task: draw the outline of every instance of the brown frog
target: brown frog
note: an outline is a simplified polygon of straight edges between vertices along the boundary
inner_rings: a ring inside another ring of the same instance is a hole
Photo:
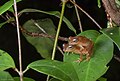
[[[63,50],[64,52],[72,52],[80,55],[80,56],[79,60],[77,60],[77,62],[81,62],[84,59],[82,58],[83,57],[83,55],[86,55],[86,59],[87,61],[90,59],[90,56],[92,56],[88,53],[88,51],[86,50],[86,48],[83,47],[83,48],[80,47],[75,45],[63,44]],[[84,49],[83,49],[84,48]]]
[[[92,55],[93,49],[94,44],[93,41],[84,36],[77,36],[73,37],[69,37],[68,43],[70,44],[68,45],[74,45],[79,47],[84,50],[82,50],[82,51],[87,54]]]

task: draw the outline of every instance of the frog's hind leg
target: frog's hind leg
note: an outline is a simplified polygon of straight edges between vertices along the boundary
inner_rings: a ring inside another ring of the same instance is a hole
[[[86,61],[89,61],[91,57],[91,55],[90,54],[86,54]]]

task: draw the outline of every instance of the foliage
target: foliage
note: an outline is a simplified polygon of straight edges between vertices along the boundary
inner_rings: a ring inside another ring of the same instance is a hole
[[[91,40],[95,40],[95,44],[94,49],[93,56],[90,61],[84,61],[80,63],[75,62],[79,57],[80,56],[72,53],[69,54],[67,53],[64,54],[64,62],[47,60],[42,60],[36,61],[32,63],[29,66],[28,64],[28,68],[30,68],[42,73],[47,74],[55,78],[59,79],[63,81],[94,81],[96,80],[107,71],[108,67],[106,66],[112,58],[113,54],[113,46],[112,41],[108,39],[105,35],[99,35],[99,33],[95,31],[92,30],[86,31],[80,34],[81,35],[85,35],[94,39]]]
[[[5,69],[11,68],[15,68],[15,66],[14,62],[12,58],[9,54],[4,51],[0,50],[0,71],[7,70]]]
[[[120,38],[120,28],[119,27],[115,27],[113,28],[102,29],[101,32],[107,36],[109,38],[118,46],[118,47],[120,51],[120,41],[119,43],[120,39],[119,36]]]
[[[109,68],[110,67],[106,65],[109,63],[113,56],[113,52],[114,50],[113,46],[113,42],[117,45],[120,50],[120,42],[119,44],[120,38],[120,31],[119,27],[107,28],[101,29],[100,32],[104,33],[102,34],[95,30],[88,30],[81,33],[77,34],[77,36],[84,36],[90,39],[94,42],[93,55],[89,61],[83,60],[81,63],[75,61],[79,58],[79,55],[72,53],[64,53],[63,57],[63,61],[54,60],[50,60],[53,47],[53,45],[55,49],[56,46],[52,44],[56,43],[54,41],[54,39],[57,32],[58,34],[58,31],[56,31],[56,26],[55,26],[53,21],[49,18],[46,18],[44,19],[33,20],[33,19],[26,21],[22,27],[24,29],[22,33],[29,43],[33,45],[36,49],[39,54],[44,58],[46,59],[42,60],[38,60],[30,63],[27,67],[23,72],[24,73],[30,69],[32,69],[38,72],[48,75],[52,77],[49,81],[95,81],[97,80],[102,81],[106,81],[106,78],[102,78],[101,76],[104,75]],[[11,69],[15,70],[18,74],[20,74],[15,65],[14,61],[10,55],[6,52],[2,50],[0,50],[0,81],[4,80],[5,81],[19,81],[19,77],[13,77],[7,72],[5,70],[13,68]],[[58,11],[45,11],[34,9],[23,9],[18,13],[18,17],[19,17],[24,13],[28,13],[32,12],[37,13],[41,13],[54,16],[59,18],[62,19],[61,17],[61,13]],[[1,15],[9,10],[10,11],[13,13],[14,13],[12,8],[14,0],[10,0],[0,7],[0,15]],[[64,16],[62,16],[64,22],[70,30],[76,34],[76,30],[68,19]],[[12,25],[14,20],[15,22],[15,18],[13,17],[10,18],[4,22],[0,23],[0,28],[7,23],[12,23]],[[25,77],[23,77],[23,80],[26,81],[34,81],[33,79]],[[98,4],[100,8],[101,4],[100,6],[100,0],[98,0]],[[20,2],[22,0],[17,0],[17,2]]]
[[[5,71],[0,71],[0,81],[15,81],[9,73]]]
[[[22,26],[30,32],[43,33],[48,34],[54,36],[55,36],[56,30],[55,32],[55,27],[52,21],[53,20],[46,18],[48,19],[44,19],[36,20],[34,24],[33,20],[30,20],[26,22],[26,23]],[[53,40],[49,38],[43,37],[39,37],[39,34],[37,37],[33,37],[26,35],[24,35],[28,41],[29,42],[34,46],[41,55],[44,59],[45,58],[50,59],[51,58],[51,54],[54,40]],[[36,22],[38,25],[37,27],[35,24]]]
[[[13,0],[11,0],[7,2],[2,6],[0,8],[0,16],[2,14],[11,8],[13,4]],[[17,0],[17,2],[21,1],[22,0]],[[11,11],[11,10],[10,9],[10,11]]]

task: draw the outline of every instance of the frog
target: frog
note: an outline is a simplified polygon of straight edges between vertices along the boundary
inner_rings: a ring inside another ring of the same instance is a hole
[[[89,53],[87,54],[92,55],[93,51],[94,44],[92,40],[84,36],[73,36],[75,37],[70,36],[68,39],[68,44],[71,45],[75,45],[81,48],[81,50],[82,48],[84,53]]]
[[[88,52],[85,47],[82,48],[76,45],[70,45],[69,43],[67,44],[63,44],[63,51],[66,52],[71,52],[77,54],[81,55],[80,56],[78,60],[75,62],[79,62],[83,61],[83,55],[86,55],[86,61],[89,61],[91,57],[91,56]],[[83,50],[83,48],[84,48],[84,49]]]

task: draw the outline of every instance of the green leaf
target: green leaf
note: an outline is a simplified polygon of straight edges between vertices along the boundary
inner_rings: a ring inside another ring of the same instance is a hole
[[[14,0],[11,0],[5,3],[5,4],[0,7],[0,15],[1,15],[5,12],[11,8],[14,3]],[[17,0],[17,2],[20,2],[22,0]]]
[[[49,60],[38,60],[40,61],[36,61],[28,65],[28,68],[30,68],[37,71],[51,76],[60,80],[65,81],[79,81],[78,79],[78,75],[77,77],[76,72],[74,68],[71,64],[72,63],[68,63],[57,61],[53,60],[55,61]]]
[[[44,59],[45,58],[50,59],[51,58],[51,54],[53,46],[53,42],[55,42],[53,40],[49,38],[43,37],[38,36],[32,37],[28,35],[25,35],[25,36],[29,43],[31,43],[37,50],[41,55]],[[36,20],[34,23],[33,20],[30,20],[26,22],[23,26],[26,30],[30,32],[43,33],[43,31],[50,35],[54,36],[56,32],[55,29],[55,27],[52,21],[53,20],[46,18],[48,19],[44,19]],[[38,28],[35,24],[38,24],[39,26]],[[40,26],[41,28],[41,29],[39,28]],[[42,29],[42,31],[40,30]]]
[[[77,35],[80,36],[84,36],[90,39],[91,39],[94,43],[100,34],[98,31],[94,30],[88,30],[83,32]]]
[[[54,78],[52,78],[48,81],[62,81]]]
[[[92,40],[96,40],[94,42],[93,55],[89,61],[84,60],[81,62],[79,63],[75,61],[78,60],[79,56],[79,55],[72,53],[65,53],[64,56],[64,62],[48,60],[42,60],[36,61],[30,64],[29,64],[27,68],[30,68],[37,71],[37,72],[41,72],[41,73],[49,75],[55,78],[57,78],[52,80],[55,81],[53,80],[57,81],[55,80],[58,79],[64,81],[95,81],[103,75],[108,69],[107,65],[112,58],[113,56],[113,42],[106,37],[106,36],[102,34],[103,35],[98,35],[100,34],[96,31],[93,32],[95,33],[92,33],[93,31],[91,30],[87,30],[89,31],[86,31],[80,34],[83,35],[90,37],[91,35]],[[91,34],[95,34],[93,35]],[[87,34],[88,33],[90,34]],[[98,37],[95,37],[96,36]]]
[[[0,71],[7,70],[5,69],[11,68],[15,68],[15,64],[12,58],[7,52],[0,50]]]
[[[32,78],[23,77],[23,80],[26,81],[36,81],[32,79],[30,79]],[[20,81],[20,77],[14,77],[14,80],[16,81]]]
[[[98,6],[100,9],[101,7],[101,2],[100,1],[102,0],[97,0]]]
[[[120,51],[120,27],[114,27],[112,28],[107,28],[100,30],[100,31],[113,41],[117,46],[119,49]]]
[[[19,12],[19,15],[23,14],[21,13],[30,12],[38,12],[46,14],[55,16],[56,17],[60,18],[60,12],[56,11],[48,11],[48,12],[40,10],[34,9],[25,9]],[[69,20],[65,17],[63,17],[63,20],[66,24],[70,30],[72,30],[76,35],[76,30],[75,29]]]
[[[90,60],[91,61],[87,61],[85,60],[79,63],[74,62],[77,60],[78,60],[79,56],[79,55],[72,53],[65,53],[64,57],[64,61],[67,62],[72,63],[76,71],[79,78],[79,81],[95,81],[107,71],[108,67],[106,66],[112,58],[113,56],[113,45],[112,41],[108,39],[105,35],[101,35],[96,39],[93,52],[93,55]]]
[[[107,78],[100,77],[98,80],[99,81],[107,81]]]
[[[0,81],[14,81],[14,80],[11,75],[7,72],[3,71],[0,71]]]

